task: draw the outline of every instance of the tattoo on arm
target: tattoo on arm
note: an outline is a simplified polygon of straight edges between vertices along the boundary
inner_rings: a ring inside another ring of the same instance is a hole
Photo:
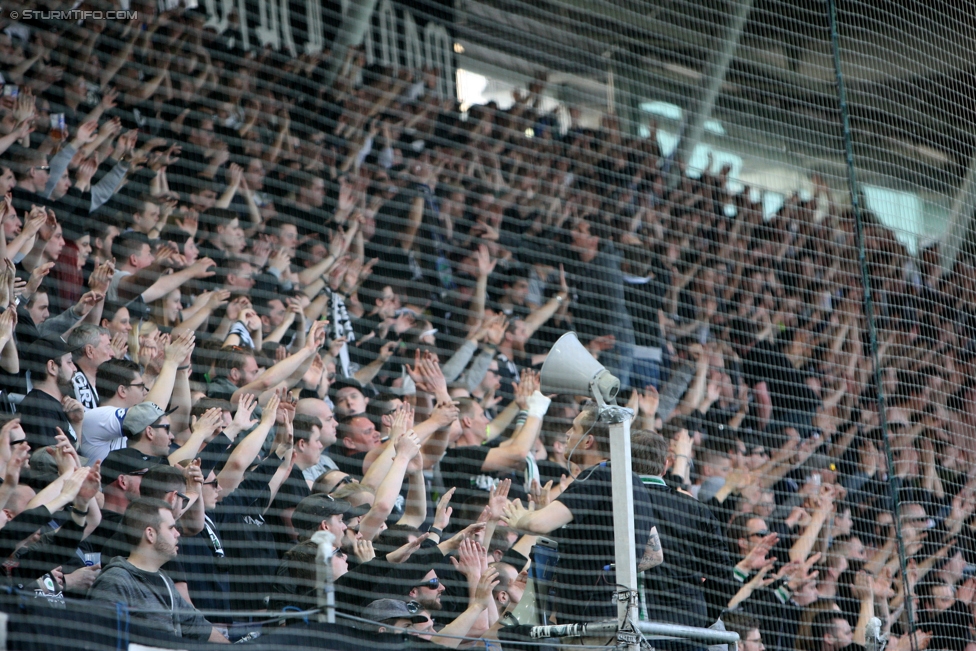
[[[656,527],[652,527],[646,544],[644,553],[638,566],[638,571],[645,571],[661,564],[664,560],[664,556],[658,532]]]

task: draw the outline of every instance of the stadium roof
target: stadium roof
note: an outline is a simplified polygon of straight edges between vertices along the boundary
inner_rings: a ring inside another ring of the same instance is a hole
[[[871,0],[840,5],[841,58],[850,100],[858,163],[867,172],[903,181],[921,189],[953,194],[976,149],[973,52],[976,48],[976,2],[903,2]],[[606,81],[611,58],[618,78],[629,76],[650,98],[688,107],[696,94],[710,59],[721,44],[734,4],[718,0],[531,0],[458,0],[456,7],[457,40],[463,47],[462,66],[473,70],[498,68],[530,75],[543,68],[555,72],[550,80],[592,97]],[[826,165],[839,163],[842,147],[826,2],[821,0],[755,0],[713,113],[736,139],[759,142]]]

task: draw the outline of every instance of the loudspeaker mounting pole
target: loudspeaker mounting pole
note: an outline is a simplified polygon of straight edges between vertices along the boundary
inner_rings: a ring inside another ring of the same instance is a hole
[[[601,408],[600,419],[609,424],[612,482],[615,550],[615,575],[618,588],[618,611],[619,633],[626,634],[618,639],[618,649],[629,651],[639,651],[639,635],[625,635],[638,630],[638,602],[637,598],[638,580],[636,564],[633,483],[631,456],[630,426],[634,413],[631,409],[614,405],[606,405]]]

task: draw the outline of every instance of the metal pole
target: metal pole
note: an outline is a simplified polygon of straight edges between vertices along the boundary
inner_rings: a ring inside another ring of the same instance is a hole
[[[973,214],[974,207],[971,199],[973,190],[976,185],[976,149],[975,147],[968,166],[967,172],[953,199],[945,239],[944,237],[945,247],[942,253],[942,264],[944,272],[951,272],[960,247],[960,242],[965,240]]]
[[[348,8],[331,48],[331,58],[325,71],[323,85],[331,87],[345,59],[348,48],[359,46],[362,42],[378,0],[354,0],[348,4]]]
[[[712,644],[734,644],[740,640],[739,635],[735,632],[687,626],[662,622],[645,622],[638,623],[638,629],[642,634],[655,638],[683,639]],[[532,639],[541,639],[555,637],[579,637],[611,635],[617,631],[618,623],[613,621],[577,624],[537,626],[531,628],[529,635]]]
[[[740,640],[738,633],[728,631],[721,631],[708,628],[693,627],[659,622],[648,622],[644,621],[639,623],[638,627],[642,634],[660,638],[677,638],[693,640],[713,644],[734,644]]]
[[[738,0],[735,5],[734,12],[731,17],[724,37],[718,40],[722,48],[716,52],[707,66],[698,98],[689,109],[690,117],[685,135],[679,142],[675,156],[675,160],[680,163],[688,163],[703,135],[705,123],[711,116],[722,85],[725,81],[730,64],[755,0]],[[680,174],[676,172],[671,177],[672,186],[680,182]],[[679,166],[674,166],[673,170],[679,170]]]
[[[311,541],[319,547],[316,556],[316,570],[317,596],[320,613],[318,617],[320,622],[335,623],[335,598],[331,562],[331,558],[336,547],[335,537],[330,531],[319,531],[311,536]]]
[[[637,600],[630,597],[636,594],[638,578],[636,563],[633,487],[633,476],[631,466],[631,451],[630,428],[633,411],[627,408],[615,406],[607,406],[601,411],[600,418],[609,425],[612,483],[615,553],[615,580],[620,589],[625,589],[628,593],[618,601],[618,620],[622,631],[630,625],[634,631],[638,619]],[[623,646],[632,651],[637,651],[639,644],[628,643]]]

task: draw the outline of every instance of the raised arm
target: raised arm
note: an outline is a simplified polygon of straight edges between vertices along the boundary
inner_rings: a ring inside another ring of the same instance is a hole
[[[373,540],[383,529],[383,525],[392,510],[403,483],[403,479],[410,461],[420,453],[420,443],[415,434],[410,430],[398,438],[394,445],[395,449],[395,454],[389,471],[377,489],[373,505],[370,510],[360,521],[359,532],[364,540]]]
[[[526,421],[508,444],[491,449],[482,465],[482,471],[487,472],[492,472],[504,470],[514,470],[523,466],[526,458],[534,448],[537,436],[541,430],[542,420],[549,406],[551,400],[536,390],[528,400],[528,417]]]
[[[572,512],[560,500],[555,500],[539,510],[529,512],[517,498],[506,506],[504,512],[504,519],[511,528],[523,533],[540,535],[547,534],[572,522],[573,518]]]
[[[175,466],[184,460],[196,458],[203,444],[213,436],[222,419],[222,411],[218,408],[213,408],[208,410],[198,419],[193,423],[190,436],[185,444],[167,457],[170,465]]]
[[[421,452],[408,465],[408,491],[403,515],[396,524],[415,527],[419,528],[427,518],[427,499],[426,480],[423,470],[423,457]]]
[[[265,371],[255,381],[236,390],[231,398],[231,402],[235,403],[245,394],[260,394],[275,387],[295,374],[318,350],[325,342],[325,322],[318,321],[313,324],[305,345],[302,349],[286,358]]]
[[[828,485],[821,488],[818,507],[812,516],[811,521],[804,530],[802,534],[790,549],[789,555],[792,562],[802,562],[806,560],[813,548],[821,529],[829,516],[833,513],[833,505],[834,493]]]
[[[280,400],[278,396],[274,395],[263,409],[260,423],[241,442],[231,453],[226,464],[217,477],[220,487],[228,494],[237,488],[243,478],[245,471],[252,463],[264,444],[275,421]],[[241,400],[254,400],[253,396],[245,396]]]
[[[146,401],[152,402],[164,409],[168,407],[175,384],[177,370],[180,364],[191,355],[195,346],[195,335],[191,332],[184,332],[173,338],[165,348],[163,365],[150,392],[146,395]]]
[[[560,291],[544,305],[530,314],[525,320],[526,336],[528,339],[557,312],[562,305],[569,297],[569,288],[566,281],[565,272],[562,263],[560,263]]]
[[[186,268],[171,274],[162,275],[151,285],[140,294],[146,303],[150,303],[168,294],[181,286],[189,280],[207,278],[214,275],[215,262],[209,258],[201,258]]]

